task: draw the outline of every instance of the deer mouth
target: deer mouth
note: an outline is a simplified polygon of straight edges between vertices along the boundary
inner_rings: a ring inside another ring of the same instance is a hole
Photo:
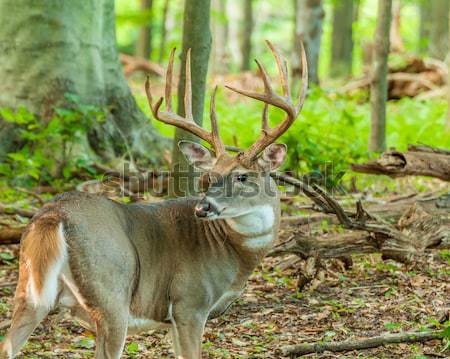
[[[195,207],[194,209],[194,213],[197,218],[204,219],[211,219],[216,218],[220,215],[221,211],[212,203],[211,202],[204,199],[198,203]]]

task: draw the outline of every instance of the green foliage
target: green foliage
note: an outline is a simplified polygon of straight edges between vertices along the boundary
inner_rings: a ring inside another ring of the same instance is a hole
[[[329,188],[335,186],[349,168],[349,164],[366,160],[369,156],[367,148],[370,126],[370,107],[364,94],[353,97],[332,94],[315,87],[310,91],[300,116],[293,126],[279,141],[288,144],[288,160],[283,168],[323,182]],[[445,116],[447,105],[445,100],[439,99],[418,101],[407,97],[397,101],[389,101],[387,111],[387,145],[405,151],[408,144],[422,143],[438,147],[450,148],[450,138],[445,135]],[[228,97],[230,91],[222,89],[217,93],[216,105],[221,134],[227,144],[248,147],[257,137],[260,130],[262,105],[258,101]],[[154,125],[166,136],[173,136],[173,128],[153,120]],[[270,111],[272,125],[282,120],[283,116],[282,111]],[[143,96],[138,96],[137,100],[143,110],[149,115],[146,100]],[[205,110],[203,123],[205,127],[209,128],[209,113]]]
[[[104,114],[95,107],[81,104],[76,96],[65,94],[69,105],[65,108],[55,107],[52,115],[48,120],[44,120],[29,112],[23,106],[14,111],[7,108],[0,109],[0,116],[7,122],[15,124],[25,145],[17,152],[9,153],[6,161],[0,164],[0,176],[5,176],[13,185],[28,186],[39,183],[51,183],[55,177],[69,179],[75,170],[82,167],[89,169],[88,164],[88,154],[86,154],[86,133],[95,121],[100,122],[104,121]]]

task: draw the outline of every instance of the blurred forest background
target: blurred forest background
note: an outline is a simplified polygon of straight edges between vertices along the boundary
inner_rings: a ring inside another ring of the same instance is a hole
[[[285,1],[281,7],[276,1],[227,0],[198,3],[198,7],[207,8],[210,4],[210,25],[202,29],[199,21],[195,31],[204,32],[210,28],[212,43],[205,39],[199,46],[208,47],[201,61],[209,58],[209,66],[203,72],[194,70],[194,105],[199,95],[199,107],[203,108],[204,83],[196,90],[195,75],[203,82],[207,69],[208,92],[214,84],[230,84],[243,88],[258,89],[261,85],[253,58],[259,58],[275,75],[276,67],[263,39],[268,39],[279,47],[291,65],[294,88],[298,89],[300,68],[299,42],[302,38],[307,49],[310,77],[309,95],[300,118],[282,139],[289,147],[289,161],[284,168],[301,173],[321,173],[333,163],[335,173],[341,174],[348,169],[350,163],[366,160],[372,152],[381,152],[390,146],[404,151],[408,144],[425,144],[436,147],[449,148],[448,124],[446,120],[447,102],[448,4],[446,0],[422,1],[393,1],[392,8],[389,61],[387,116],[385,133],[370,131],[371,123],[378,121],[371,114],[369,90],[375,45],[375,33],[377,21],[377,1]],[[6,51],[1,56],[5,81],[0,99],[1,117],[0,173],[19,185],[28,185],[69,180],[74,173],[85,170],[95,173],[90,163],[101,161],[120,167],[117,158],[146,166],[167,164],[169,159],[160,154],[171,146],[159,136],[172,137],[174,128],[153,121],[151,125],[131,103],[112,52],[108,74],[99,73],[101,67],[90,52],[74,42],[71,49],[58,47],[57,41],[68,36],[51,34],[37,36],[35,58],[27,59],[32,38],[13,56]],[[172,47],[182,48],[184,1],[119,1],[115,2],[117,44],[126,77],[141,110],[150,118],[143,87],[145,76],[149,72],[157,92],[162,93],[164,70]],[[222,89],[218,92],[217,109],[222,135],[228,145],[249,146],[258,131],[262,104],[237,97],[228,90]],[[59,19],[57,9],[47,15],[66,31],[99,40],[90,26],[100,21],[81,12],[100,10],[96,6],[75,12],[85,23],[75,18]],[[26,12],[17,22],[11,21],[10,27],[2,36],[6,49],[15,27],[27,16]],[[53,41],[55,49],[44,52],[38,48]],[[109,30],[113,31],[114,22],[113,13],[107,13]],[[18,33],[14,41],[31,33],[29,28]],[[103,43],[114,47],[114,38],[109,36]],[[32,114],[44,115],[44,122]],[[274,120],[279,121],[280,115],[275,111]],[[202,10],[201,19],[209,12]],[[369,145],[371,132],[375,137]],[[35,22],[38,27],[46,24]]]
[[[300,351],[284,346],[305,342],[328,343],[381,336],[375,349],[349,351],[348,357],[405,358],[449,357],[450,329],[450,214],[450,130],[449,43],[450,1],[446,0],[110,0],[56,1],[0,0],[0,227],[0,339],[9,322],[17,276],[20,235],[31,217],[58,193],[73,189],[106,194],[115,201],[145,203],[161,200],[168,193],[170,170],[181,159],[174,143],[189,136],[152,118],[143,86],[148,74],[155,97],[164,95],[165,73],[171,49],[176,47],[175,76],[172,92],[178,113],[183,113],[186,50],[192,47],[193,104],[195,121],[208,127],[209,98],[215,85],[219,85],[216,102],[220,131],[225,144],[246,149],[259,135],[263,105],[225,89],[224,84],[260,92],[264,89],[253,58],[260,59],[275,81],[278,69],[264,40],[270,40],[287,59],[294,94],[299,91],[301,81],[300,44],[305,43],[309,69],[309,89],[303,110],[293,126],[279,139],[288,145],[288,158],[277,178],[282,189],[294,191],[294,196],[283,195],[280,242],[255,272],[244,295],[227,315],[208,324],[203,348],[212,358],[277,358]],[[54,314],[40,327],[25,348],[25,357],[92,357],[94,337],[63,315]],[[170,339],[166,333],[129,337],[125,355],[131,358],[170,357]],[[389,336],[414,331],[417,343],[387,345]],[[282,112],[270,108],[272,125],[282,120]],[[329,358],[328,354],[314,353],[314,358]],[[62,319],[64,325],[57,326],[53,321]]]

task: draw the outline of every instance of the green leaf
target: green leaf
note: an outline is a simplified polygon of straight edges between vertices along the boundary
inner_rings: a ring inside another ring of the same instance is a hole
[[[12,259],[16,258],[9,253],[5,252],[0,252],[0,258],[7,261],[14,260]]]
[[[389,322],[384,324],[385,328],[389,330],[397,330],[401,328],[401,324],[399,323],[393,322]]]
[[[126,348],[127,353],[130,354],[134,354],[138,353],[139,349],[139,345],[135,342],[131,342],[133,343],[128,344]]]

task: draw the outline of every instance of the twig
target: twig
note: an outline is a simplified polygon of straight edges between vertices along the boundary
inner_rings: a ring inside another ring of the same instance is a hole
[[[0,322],[0,330],[3,330],[9,327],[10,327],[11,323],[11,320],[6,320],[2,322]]]
[[[45,202],[40,195],[34,192],[28,190],[24,188],[16,188],[17,190],[18,191],[29,195],[36,199],[41,204],[39,205],[44,205],[45,203]]]
[[[34,216],[37,211],[35,210],[31,210],[19,208],[14,208],[8,207],[3,204],[0,204],[0,214],[16,214],[21,216],[30,218]]]
[[[0,283],[0,288],[13,288],[17,286],[17,282],[8,282],[4,283]]]
[[[422,332],[409,332],[383,335],[359,340],[350,340],[338,342],[308,343],[286,346],[282,348],[283,354],[292,356],[303,355],[313,353],[322,353],[326,351],[338,352],[365,349],[379,347],[387,344],[406,343],[424,342],[443,338],[444,330],[434,330],[436,331]]]

